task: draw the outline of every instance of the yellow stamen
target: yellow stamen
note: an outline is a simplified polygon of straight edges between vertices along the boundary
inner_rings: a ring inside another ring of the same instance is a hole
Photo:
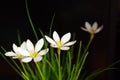
[[[57,41],[56,43],[58,47],[59,48],[60,48],[65,44],[61,41]]]
[[[18,58],[22,58],[23,57],[20,53],[16,53],[16,55]]]
[[[94,34],[95,32],[95,30],[91,28],[90,31],[91,34]]]
[[[33,59],[34,58],[37,56],[37,52],[36,51],[32,51],[31,53],[30,51],[30,55]]]

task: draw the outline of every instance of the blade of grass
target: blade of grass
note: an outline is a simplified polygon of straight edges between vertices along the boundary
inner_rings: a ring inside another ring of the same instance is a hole
[[[23,80],[31,80],[28,78],[29,77],[25,75],[24,72],[21,72],[23,76],[21,77],[25,79]]]
[[[28,18],[32,28],[34,35],[36,39],[37,41],[38,39],[38,37],[34,26],[30,15],[28,7],[28,3],[27,0],[25,0],[26,8]]]
[[[80,41],[79,46],[77,58],[77,64],[78,64],[80,60],[79,61],[80,57],[82,48],[82,41]]]
[[[104,72],[110,70],[117,69],[115,68],[106,68],[102,69],[99,69],[94,72],[85,78],[85,80],[92,80],[96,78],[97,76],[98,75],[99,75]]]
[[[30,73],[31,78],[33,78],[33,80],[36,80],[36,77],[33,70],[29,64],[27,63],[26,65],[27,69]]]
[[[55,12],[54,14],[51,21],[50,26],[49,32],[49,36],[51,36],[52,29],[55,16]]]
[[[36,63],[36,66],[39,73],[42,79],[43,80],[45,80],[44,76],[42,72],[38,63]]]
[[[30,75],[29,74],[27,71],[26,67],[27,68],[26,66],[25,68],[24,62],[23,64],[20,60],[20,63],[26,76],[29,78]]]
[[[55,74],[56,78],[57,76],[58,78],[57,73],[55,69],[52,65],[47,59],[46,61],[52,70]]]
[[[84,57],[82,61],[81,65],[76,76],[74,80],[78,80],[79,77],[81,73],[81,69],[82,70],[86,60],[88,53],[89,52],[87,52]]]
[[[5,61],[21,76],[21,73],[20,73],[22,71],[21,69],[18,65],[12,58],[10,58],[13,63],[15,64],[15,66],[13,66],[13,64],[10,63],[10,61],[0,52],[1,55]],[[6,52],[5,48],[1,47],[4,52]],[[17,66],[15,67],[15,66]],[[19,69],[17,70],[17,69]],[[16,68],[17,67],[17,68]],[[20,72],[19,72],[20,71]]]
[[[16,66],[12,66],[14,65],[10,63],[8,59],[7,61],[7,59],[0,51],[0,54],[6,62],[10,65],[13,70],[15,70],[15,72],[16,72],[22,77],[21,73],[18,71],[20,70],[16,70],[18,69],[14,67]],[[19,67],[19,69],[20,69],[20,68]]]
[[[104,68],[100,68],[96,70],[91,74],[84,79],[87,80],[91,80],[95,78],[95,76],[96,78],[98,74],[99,75],[104,72],[110,70],[118,69],[116,68],[112,67],[120,62],[120,60],[117,61],[116,61],[113,63]]]
[[[72,62],[70,61],[72,60],[71,57],[71,53],[69,51],[67,54],[68,62],[66,63],[67,65],[67,71],[69,77],[71,73]]]
[[[18,40],[19,46],[21,43],[21,39],[19,31],[18,32]]]
[[[72,68],[71,73],[70,79],[68,78],[67,80],[74,80],[74,76],[75,68],[75,66],[76,68],[75,63]]]

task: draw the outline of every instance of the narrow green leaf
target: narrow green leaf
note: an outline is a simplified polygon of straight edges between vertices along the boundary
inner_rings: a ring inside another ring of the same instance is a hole
[[[30,15],[28,7],[28,3],[27,0],[25,0],[26,8],[28,19],[32,28],[34,35],[37,41],[38,39],[38,38],[35,28],[33,24],[33,22]]]

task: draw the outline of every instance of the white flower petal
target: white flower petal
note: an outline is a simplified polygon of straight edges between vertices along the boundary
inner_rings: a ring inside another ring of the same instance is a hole
[[[6,51],[5,56],[16,56],[16,54],[15,53],[11,51],[12,52],[7,52]]]
[[[92,26],[92,29],[95,30],[96,30],[98,26],[97,22],[94,22]]]
[[[45,36],[46,40],[50,43],[56,45],[56,42],[49,37],[47,36]]]
[[[61,47],[61,50],[69,50],[71,48],[69,47]]]
[[[11,57],[14,59],[18,59],[18,57],[16,56]]]
[[[34,62],[38,62],[42,60],[42,56],[36,56],[38,57],[34,58]]]
[[[75,44],[76,42],[77,41],[73,41],[69,42],[63,45],[66,46],[70,46]]]
[[[71,37],[71,33],[66,33],[66,34],[62,36],[61,41],[61,42],[65,43],[69,41]]]
[[[13,50],[16,54],[18,52],[18,48],[17,50],[18,47],[14,44],[13,45]]]
[[[56,42],[61,40],[60,39],[60,38],[57,32],[55,30],[53,33],[53,38]]]
[[[39,55],[43,55],[48,54],[46,53],[50,50],[48,48],[43,50],[42,50],[37,54]]]
[[[32,51],[34,51],[34,46],[32,42],[28,39],[26,45],[27,48],[29,52]]]
[[[58,48],[58,46],[53,44],[49,45],[54,48]]]
[[[24,56],[30,56],[29,52],[25,49],[19,47],[18,50],[19,54],[23,55]]]
[[[35,51],[38,51],[36,52],[40,51],[44,44],[44,42],[43,38],[41,39],[36,43],[35,47]]]
[[[32,59],[31,57],[25,57],[27,58],[23,58],[22,61],[23,62],[27,63],[33,60]]]
[[[87,22],[85,22],[85,26],[88,31],[92,30],[91,29],[91,25]]]
[[[100,32],[103,28],[103,26],[102,26],[98,28],[95,33],[96,33]]]
[[[21,45],[20,47],[26,49],[26,45],[25,40]]]
[[[81,27],[81,29],[88,32],[89,31],[85,28]]]

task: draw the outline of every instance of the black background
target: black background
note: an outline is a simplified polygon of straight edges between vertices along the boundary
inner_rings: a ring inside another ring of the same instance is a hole
[[[80,29],[81,26],[84,26],[84,22],[87,21],[91,23],[91,24],[95,21],[97,21],[100,26],[104,24],[104,28],[100,33],[96,34],[94,41],[91,46],[91,50],[90,48],[91,53],[88,58],[87,64],[88,71],[93,71],[98,68],[101,67],[105,66],[112,63],[114,61],[119,59],[119,36],[120,31],[119,24],[119,16],[120,8],[119,6],[120,2],[116,0],[66,0],[28,0],[28,6],[31,16],[34,25],[39,34],[39,32],[38,28],[42,29],[44,32],[48,32],[49,30],[50,23],[53,15],[55,12],[55,18],[53,26],[53,29],[57,31],[58,33],[62,35],[68,32],[72,32],[71,33],[75,32],[77,37],[75,38],[78,40],[83,40],[86,44],[86,42],[89,37],[88,33],[85,32]],[[29,38],[29,39],[34,40],[34,36],[28,19],[25,7],[25,1],[23,0],[4,0],[0,1],[0,46],[4,46],[7,50],[11,50],[12,46],[12,42],[18,44],[17,35],[19,31],[23,41]],[[8,79],[7,78],[7,77],[11,78],[13,80],[17,80],[18,76],[2,58],[1,56],[0,59],[0,78]],[[119,69],[111,72],[107,72],[99,77],[99,78],[95,80],[119,80],[118,77]],[[120,65],[116,65],[117,68]]]

